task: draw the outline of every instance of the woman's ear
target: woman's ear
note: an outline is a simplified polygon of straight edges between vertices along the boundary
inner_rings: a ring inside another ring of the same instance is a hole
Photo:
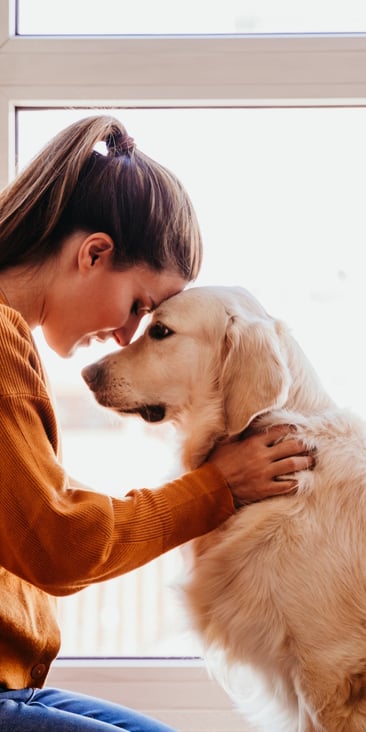
[[[87,235],[80,245],[78,255],[78,264],[80,272],[85,273],[91,270],[97,266],[102,266],[109,265],[114,247],[113,241],[109,235],[103,232],[98,232]]]

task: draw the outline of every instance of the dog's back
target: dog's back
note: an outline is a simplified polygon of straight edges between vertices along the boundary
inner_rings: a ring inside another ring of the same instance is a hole
[[[317,444],[317,468],[300,476],[299,490],[296,495],[272,498],[243,508],[213,534],[195,541],[193,549],[196,558],[185,593],[193,623],[202,640],[206,659],[214,659],[221,650],[219,667],[215,662],[215,672],[228,688],[232,668],[236,686],[231,692],[240,706],[248,713],[253,710],[252,689],[245,689],[248,664],[259,671],[272,693],[282,696],[288,710],[293,710],[294,720],[288,730],[298,730],[298,714],[302,719],[301,731],[319,730],[356,732],[366,729],[366,565],[362,548],[366,535],[366,440],[364,426],[357,418],[338,411],[305,420],[294,413],[278,411],[258,420],[258,429],[266,424],[283,422],[298,426],[298,433],[306,444]],[[269,705],[271,716],[262,729],[276,729],[273,711]],[[283,719],[277,729],[286,730]],[[239,682],[242,664],[243,687]],[[263,696],[258,703],[265,706]]]

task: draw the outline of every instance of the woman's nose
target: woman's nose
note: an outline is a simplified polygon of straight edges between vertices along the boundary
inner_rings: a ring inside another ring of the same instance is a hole
[[[118,344],[122,347],[129,344],[138,327],[138,323],[134,323],[133,325],[129,326],[125,326],[121,328],[114,331],[113,334],[114,338]]]

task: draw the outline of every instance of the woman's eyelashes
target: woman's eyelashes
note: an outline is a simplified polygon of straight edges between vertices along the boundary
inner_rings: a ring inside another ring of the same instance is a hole
[[[131,314],[132,314],[137,316],[146,314],[150,312],[151,312],[152,308],[150,306],[144,305],[145,304],[138,300],[135,300],[131,308]]]

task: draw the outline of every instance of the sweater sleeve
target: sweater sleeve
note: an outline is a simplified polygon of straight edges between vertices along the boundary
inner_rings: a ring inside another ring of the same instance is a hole
[[[1,500],[0,531],[0,563],[8,570],[51,594],[60,595],[72,593],[91,583],[111,578],[140,566],[172,548],[215,528],[234,512],[232,497],[224,478],[214,465],[208,464],[158,488],[133,490],[120,499],[73,486],[57,458],[58,440],[57,426],[51,401],[48,394],[42,367],[29,330],[18,314],[8,308],[0,308],[7,312],[0,317],[0,351],[2,364],[0,378],[0,493]]]

